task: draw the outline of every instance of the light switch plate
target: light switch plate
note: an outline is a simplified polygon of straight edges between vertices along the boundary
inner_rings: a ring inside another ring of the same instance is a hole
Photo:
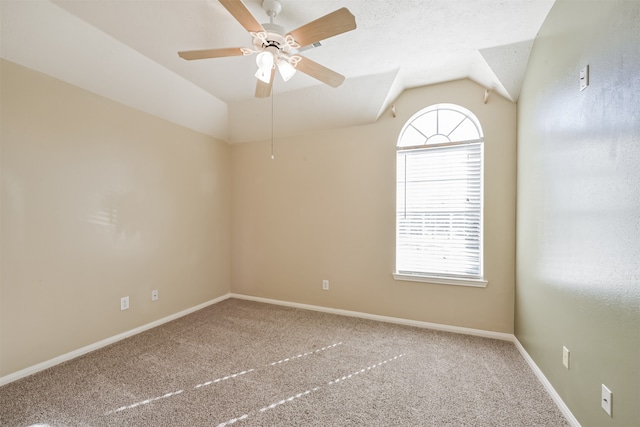
[[[585,89],[589,86],[589,65],[586,65],[585,67],[580,70],[580,91],[582,91]]]
[[[602,386],[602,390],[601,405],[604,410],[610,415],[608,416],[612,416],[612,393],[603,383]]]
[[[563,347],[563,364],[565,367],[565,368],[569,369],[570,357],[570,352],[564,345]]]

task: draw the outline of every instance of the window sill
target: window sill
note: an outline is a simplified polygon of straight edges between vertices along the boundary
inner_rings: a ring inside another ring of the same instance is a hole
[[[420,275],[416,275],[401,273],[392,273],[395,280],[418,282],[422,282],[447,285],[465,286],[474,287],[486,287],[489,281],[482,279],[449,278],[444,277]]]

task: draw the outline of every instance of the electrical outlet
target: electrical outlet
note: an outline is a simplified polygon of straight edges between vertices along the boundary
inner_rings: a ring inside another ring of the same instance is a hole
[[[151,300],[153,301],[157,301],[159,297],[158,290],[152,290],[151,295]]]
[[[612,416],[612,393],[603,383],[602,385],[602,392],[601,405],[605,412],[610,416]]]
[[[562,362],[566,369],[569,369],[570,359],[570,352],[567,348],[563,346],[563,357]]]
[[[329,289],[329,280],[326,280],[326,279],[322,281],[322,289],[326,291],[330,290]]]
[[[121,311],[129,309],[129,297],[127,296],[123,297],[122,296],[120,303]]]

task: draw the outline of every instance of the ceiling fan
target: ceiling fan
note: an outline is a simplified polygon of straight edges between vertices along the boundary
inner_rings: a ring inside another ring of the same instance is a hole
[[[253,48],[225,48],[184,51],[178,52],[180,57],[187,60],[193,60],[257,54],[256,59],[258,70],[254,76],[258,79],[255,94],[258,98],[268,97],[271,93],[276,67],[285,81],[289,80],[298,70],[332,87],[339,87],[346,77],[298,54],[304,48],[326,39],[356,29],[355,18],[346,7],[335,11],[286,33],[283,27],[272,22],[281,9],[279,0],[263,0],[262,5],[270,19],[269,23],[261,24],[257,21],[241,0],[218,0],[243,27],[251,34]]]

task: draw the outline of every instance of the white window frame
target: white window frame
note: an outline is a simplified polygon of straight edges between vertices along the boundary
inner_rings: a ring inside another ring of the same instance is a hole
[[[399,248],[400,218],[396,217],[396,271],[392,274],[396,280],[400,280],[450,285],[457,285],[477,287],[486,287],[488,281],[484,279],[483,217],[484,205],[484,179],[483,175],[484,165],[484,138],[481,126],[476,116],[470,111],[463,107],[453,104],[435,104],[421,110],[415,114],[407,121],[399,135],[397,147],[397,160],[404,159],[406,152],[428,153],[429,149],[440,154],[444,153],[448,147],[463,147],[471,144],[479,146],[480,157],[479,222],[479,239],[478,264],[473,264],[478,270],[477,274],[449,273],[430,271],[402,271],[398,269],[399,259]],[[445,115],[440,116],[440,111],[447,111],[449,119],[456,115],[460,118],[448,123],[444,119]],[[397,191],[404,182],[398,177],[396,184]],[[396,206],[396,214],[399,215],[400,207]],[[396,205],[400,203],[401,198],[397,196]],[[401,170],[397,164],[396,171]],[[464,122],[465,126],[461,127]]]

